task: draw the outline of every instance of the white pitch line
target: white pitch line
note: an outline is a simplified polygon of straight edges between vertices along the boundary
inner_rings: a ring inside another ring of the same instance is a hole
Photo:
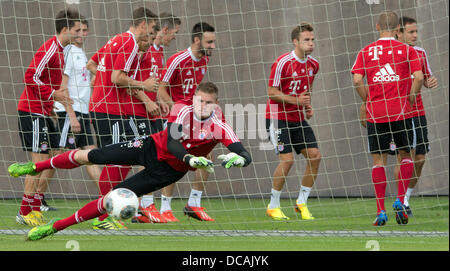
[[[113,235],[120,236],[200,236],[223,236],[238,237],[245,236],[250,237],[254,236],[259,237],[448,237],[450,233],[446,232],[405,231],[268,231],[236,230],[119,230],[65,230],[55,234],[60,235],[85,235],[98,236],[105,235],[109,236]],[[29,231],[17,229],[13,230],[0,230],[0,235],[24,235]]]

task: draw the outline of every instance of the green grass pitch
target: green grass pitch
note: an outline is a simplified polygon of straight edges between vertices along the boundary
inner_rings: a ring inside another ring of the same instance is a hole
[[[291,218],[288,222],[273,221],[264,214],[268,199],[203,199],[202,204],[216,221],[212,222],[201,222],[185,217],[181,211],[187,200],[175,198],[171,203],[176,217],[180,219],[180,223],[156,224],[136,224],[126,221],[127,230],[113,233],[92,230],[89,221],[71,227],[55,235],[36,242],[24,242],[26,232],[31,228],[14,223],[20,201],[16,200],[0,200],[0,251],[67,251],[73,249],[88,251],[136,251],[152,250],[157,251],[336,251],[365,251],[375,249],[383,251],[440,250],[449,250],[449,239],[448,235],[449,223],[449,197],[415,197],[410,200],[414,213],[408,225],[397,225],[393,211],[388,209],[388,224],[383,227],[375,227],[371,225],[375,217],[375,199],[331,199],[313,198],[308,201],[309,209],[316,218],[312,221],[302,221],[292,208],[294,200],[281,200],[284,213]],[[58,211],[44,213],[47,218],[57,217],[65,218],[89,201],[85,200],[49,200],[49,204],[58,208]],[[394,199],[386,199],[386,206],[391,206]]]

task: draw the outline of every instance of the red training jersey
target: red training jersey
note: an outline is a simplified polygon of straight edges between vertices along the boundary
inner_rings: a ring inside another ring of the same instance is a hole
[[[191,48],[190,47],[173,55],[169,58],[165,67],[162,73],[162,81],[168,83],[168,93],[174,102],[186,99],[192,99],[192,98],[197,87],[201,82],[207,70],[207,65],[210,59],[205,55],[201,59],[197,59],[192,53]]]
[[[269,81],[269,87],[277,88],[285,94],[293,96],[298,96],[302,93],[310,90],[316,74],[318,73],[319,67],[318,61],[311,56],[308,55],[306,59],[304,60],[298,58],[294,51],[281,55],[272,66]],[[281,103],[274,101],[269,98],[267,102],[266,113],[266,119],[274,119],[285,120],[289,122],[300,122],[304,120],[303,106],[296,105],[285,103]]]
[[[411,90],[411,74],[421,70],[421,63],[416,50],[412,47],[402,43],[392,38],[381,38],[365,47],[359,52],[351,71],[354,75],[356,73],[367,77],[367,81],[369,88],[366,104],[366,118],[369,122],[378,123],[392,122],[410,118],[412,117],[411,108],[408,97]]]
[[[162,46],[157,47],[154,43],[143,55],[139,63],[139,67],[136,74],[136,80],[140,81],[144,81],[149,78],[153,76],[157,78],[160,78],[164,65],[164,55]],[[156,116],[148,114],[144,104],[134,96],[132,98],[132,107],[128,107],[125,109],[131,109],[127,111],[127,115],[145,117],[152,120],[154,119],[161,118],[160,116]],[[157,93],[145,91],[145,94],[153,101],[157,101]]]
[[[220,107],[217,106],[209,118],[202,120],[197,119],[194,113],[192,100],[183,100],[174,104],[168,118],[168,122],[178,124],[182,126],[182,135],[180,141],[189,154],[196,156],[206,156],[219,142],[227,146],[236,142],[240,142],[233,130],[226,122]],[[184,162],[178,159],[171,153],[167,150],[168,128],[158,133],[150,135],[154,140],[157,150],[158,161],[164,161],[177,171],[183,172],[196,169],[189,166]]]
[[[48,40],[38,49],[25,73],[24,79],[25,87],[20,97],[17,110],[21,111],[49,116],[53,108],[54,101],[52,97],[54,91],[58,90],[60,87],[62,79],[64,64],[64,56],[63,47],[59,40],[54,36]]]
[[[97,68],[97,72],[90,104],[89,111],[93,112],[104,113],[115,115],[126,115],[125,107],[130,105],[131,101],[131,97],[127,92],[127,88],[119,87],[112,83],[111,78],[113,70],[120,70],[125,72],[129,77],[134,78],[139,59],[138,46],[134,36],[129,30],[127,32],[117,35],[112,38],[101,48],[97,52],[91,59],[98,64]]]
[[[428,61],[427,55],[424,49],[420,47],[416,46],[414,46],[414,48],[417,52],[421,60],[422,66],[422,71],[424,75],[424,80],[426,80],[432,76],[432,72]],[[412,106],[413,117],[417,116],[421,116],[425,115],[425,111],[421,94],[420,94],[416,96],[416,103]]]

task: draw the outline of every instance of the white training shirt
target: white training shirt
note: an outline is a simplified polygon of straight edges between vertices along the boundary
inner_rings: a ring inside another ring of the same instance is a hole
[[[90,79],[90,72],[85,68],[88,60],[83,49],[73,45],[69,45],[64,48],[64,58],[65,64],[63,73],[69,77],[68,84],[69,95],[73,100],[72,108],[76,111],[85,114],[89,114],[89,102],[91,94]],[[55,102],[54,105],[54,111],[59,112],[66,111],[64,107],[61,103]]]

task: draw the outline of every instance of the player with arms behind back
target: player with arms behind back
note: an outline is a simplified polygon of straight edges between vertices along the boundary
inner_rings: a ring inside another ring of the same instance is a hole
[[[206,82],[199,85],[192,100],[185,100],[175,103],[168,118],[168,124],[165,130],[147,137],[138,138],[130,141],[109,145],[100,149],[88,150],[74,150],[66,152],[40,163],[13,164],[9,167],[9,171],[12,176],[18,176],[26,174],[34,174],[49,168],[58,168],[69,169],[88,164],[125,164],[145,166],[145,169],[128,178],[114,188],[127,188],[139,196],[155,191],[179,180],[190,170],[204,169],[212,173],[214,164],[205,157],[220,142],[231,152],[218,156],[225,168],[238,167],[245,167],[251,163],[251,157],[228,124],[223,119],[221,110],[218,104],[218,88],[212,83]],[[102,196],[86,205],[69,217],[59,220],[52,220],[48,224],[31,229],[27,235],[27,240],[38,240],[78,223],[100,216],[106,212],[104,197]]]
[[[387,217],[384,204],[386,185],[386,176],[385,167],[392,138],[398,149],[401,160],[398,184],[397,198],[393,205],[398,224],[408,224],[408,217],[403,203],[406,189],[413,172],[413,162],[410,155],[410,149],[413,137],[412,130],[412,120],[411,105],[415,103],[416,96],[420,91],[423,79],[419,57],[415,49],[394,39],[399,26],[398,17],[395,12],[385,12],[380,15],[376,27],[380,34],[380,38],[362,49],[358,54],[352,69],[354,86],[362,101],[366,103],[366,113],[369,148],[373,161],[372,174],[372,180],[375,190],[377,206],[377,215],[373,225],[378,226],[386,225]],[[409,81],[412,74],[414,78],[413,82]],[[366,76],[368,87],[363,81]]]
[[[286,220],[290,219],[280,209],[280,196],[286,177],[294,163],[293,149],[297,154],[301,154],[307,159],[307,163],[296,204],[295,210],[301,214],[301,218],[309,220],[314,219],[306,205],[311,190],[317,175],[321,158],[314,132],[305,119],[310,119],[313,114],[311,103],[311,92],[313,81],[319,69],[319,62],[311,56],[315,45],[313,27],[307,23],[303,23],[293,29],[291,33],[291,38],[294,45],[294,50],[279,57],[272,67],[269,82],[268,94],[269,98],[266,111],[266,127],[269,133],[269,137],[279,157],[279,163],[274,173],[271,194],[271,199],[266,211],[267,215],[276,220]]]

